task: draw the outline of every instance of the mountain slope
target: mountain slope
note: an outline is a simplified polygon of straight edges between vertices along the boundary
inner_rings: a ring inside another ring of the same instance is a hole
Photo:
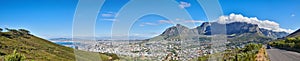
[[[299,37],[300,35],[300,29],[298,29],[298,30],[288,35],[287,37]]]
[[[12,53],[15,49],[18,53],[25,55],[26,59],[26,60],[47,61],[73,61],[77,60],[75,58],[74,49],[56,44],[30,34],[29,35],[29,31],[23,29],[23,30],[8,29],[7,28],[8,32],[0,32],[0,60],[2,60],[4,56],[5,56]],[[91,58],[87,57],[80,56],[79,58],[84,60],[86,61],[90,61],[90,59]],[[80,51],[78,50],[79,53],[92,53],[90,52]],[[105,56],[109,56],[101,53],[100,53],[100,55]]]
[[[73,49],[71,48],[66,47],[55,44],[43,39],[36,37],[32,35],[28,34],[23,35],[23,34],[16,31],[12,31],[10,32],[1,32],[0,40],[1,48],[0,53],[7,54],[13,53],[11,52],[16,49],[17,49],[18,52],[20,52],[25,55],[27,59],[34,60],[52,60],[61,61],[59,60],[66,61],[73,61],[75,58],[73,53]]]
[[[277,32],[271,31],[266,29],[260,28],[260,30],[265,36],[275,38],[282,38],[287,36],[288,34],[289,36],[289,33],[283,32]]]

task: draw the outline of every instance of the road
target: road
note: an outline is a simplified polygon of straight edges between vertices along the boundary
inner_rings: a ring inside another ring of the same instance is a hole
[[[279,49],[275,48],[271,48],[273,49],[267,49],[267,53],[271,61],[300,61],[300,53],[289,51]]]

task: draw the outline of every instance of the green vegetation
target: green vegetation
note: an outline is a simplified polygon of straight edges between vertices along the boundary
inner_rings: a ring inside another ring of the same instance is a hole
[[[273,40],[273,39],[269,37],[263,36],[259,34],[253,33],[255,34],[248,33],[246,33],[242,35],[237,37],[231,38],[230,38],[227,40],[233,43],[233,44],[246,43],[250,43],[248,42],[255,43],[267,43],[267,41],[269,41]]]
[[[6,56],[5,55],[4,61],[25,61],[25,56],[16,52],[16,51],[15,49],[13,53]]]
[[[103,59],[107,61],[109,60],[113,60],[120,59],[114,54],[100,53],[92,52],[88,52],[84,51],[76,50],[76,58],[75,57],[74,49],[56,44],[41,38],[31,35],[29,31],[24,29],[20,29],[16,30],[17,29],[10,29],[6,28],[4,29],[8,31],[6,32],[0,32],[0,60],[3,60],[10,57],[15,56],[20,57],[19,54],[25,56],[25,61],[33,61],[31,60],[38,61],[74,61],[77,59],[83,59],[80,61],[93,61],[91,56],[84,56],[83,54],[93,54],[92,56],[96,57],[99,59]],[[81,53],[80,54],[82,53],[82,55],[77,55],[77,54]],[[15,49],[15,53],[14,51]],[[23,60],[22,56],[21,57],[22,58]]]
[[[225,52],[212,54],[210,55],[199,57],[198,56],[198,61],[207,61],[212,58],[209,57],[217,57],[217,60],[220,61],[255,61],[257,57],[256,57],[260,49],[265,49],[263,48],[262,48],[262,44],[258,44],[250,43],[251,44],[247,44],[244,48],[238,49],[226,50]],[[223,57],[218,57],[218,55],[222,56]],[[264,56],[266,57],[266,55],[264,52]]]
[[[288,38],[276,40],[271,42],[269,42],[269,45],[274,47],[283,49],[295,51],[300,52],[300,37],[288,37]]]

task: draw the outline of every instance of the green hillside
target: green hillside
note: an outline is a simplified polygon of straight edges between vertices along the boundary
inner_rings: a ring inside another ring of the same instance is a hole
[[[30,32],[26,30],[22,29],[17,29],[19,30],[13,29],[7,29],[6,28],[7,32],[0,32],[0,59],[1,61],[4,60],[4,57],[9,55],[13,53],[14,49],[18,53],[25,56],[26,57],[25,60],[45,61],[75,61],[76,57],[75,59],[74,49],[56,44],[30,34]],[[114,59],[118,59],[118,58],[115,54],[111,54],[97,53],[101,59],[113,60]],[[91,58],[87,56],[79,57],[79,58],[85,61],[90,61],[91,59]],[[80,52],[78,53],[91,54],[95,54],[95,53],[76,50]],[[114,57],[110,58],[108,58],[112,56]],[[2,31],[1,27],[0,30],[1,31]],[[104,61],[106,60],[102,60]]]

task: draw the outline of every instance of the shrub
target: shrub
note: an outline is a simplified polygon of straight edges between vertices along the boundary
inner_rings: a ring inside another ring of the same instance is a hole
[[[291,43],[297,40],[296,38],[287,38],[285,42],[286,43]]]
[[[20,54],[15,51],[17,50],[14,50],[14,52],[12,54],[5,56],[4,61],[25,61],[25,56]]]
[[[260,47],[261,49],[262,45],[261,44],[257,44],[251,43],[247,45],[246,45],[244,49],[244,52],[255,50],[259,50]]]

